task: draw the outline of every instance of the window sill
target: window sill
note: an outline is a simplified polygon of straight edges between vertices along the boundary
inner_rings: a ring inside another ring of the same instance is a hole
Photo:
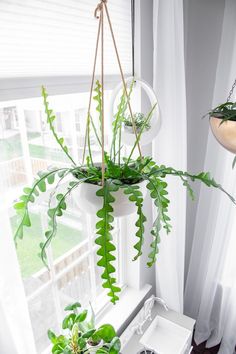
[[[129,287],[125,288],[120,296],[120,301],[116,305],[108,304],[102,311],[98,313],[97,317],[98,321],[97,326],[101,325],[105,323],[108,323],[113,325],[119,335],[123,334],[122,333],[139,311],[143,305],[144,300],[151,295],[151,291],[152,287],[147,283],[141,290],[139,290]]]

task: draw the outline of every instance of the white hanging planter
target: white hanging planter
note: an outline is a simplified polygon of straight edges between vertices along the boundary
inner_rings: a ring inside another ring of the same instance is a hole
[[[139,79],[135,79],[135,84],[139,86],[139,88],[144,90],[148,97],[152,108],[157,102],[157,105],[152,115],[150,122],[150,128],[147,130],[144,129],[139,143],[142,146],[146,145],[152,142],[157,135],[159,131],[161,126],[161,122],[160,111],[157,98],[152,88],[148,83],[143,80]],[[133,146],[136,140],[136,137],[133,131],[133,127],[128,127],[123,125],[122,136],[122,143],[129,146]],[[110,116],[112,117],[116,114],[117,108],[116,100],[118,95],[122,89],[124,83],[119,83],[113,91],[111,99],[110,110]],[[130,77],[125,80],[126,84],[130,84],[134,79],[133,77]],[[137,113],[132,106],[133,114]],[[139,131],[137,128],[137,134]]]
[[[101,209],[103,204],[103,198],[96,195],[96,192],[102,187],[97,185],[88,183],[83,183],[73,192],[73,196],[76,203],[81,210],[87,212],[85,213],[96,215],[97,211]],[[129,200],[129,195],[124,194],[124,189],[120,188],[117,192],[111,192],[115,199],[115,203],[112,203],[113,211],[113,216],[120,217],[134,213],[137,209],[135,203]],[[146,187],[146,181],[142,181],[142,182],[135,184],[140,186],[140,190],[143,194],[143,197],[145,197],[147,192]]]

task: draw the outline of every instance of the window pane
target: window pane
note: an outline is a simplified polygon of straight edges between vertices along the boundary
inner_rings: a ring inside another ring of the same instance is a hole
[[[29,310],[35,339],[37,351],[40,353],[48,347],[50,343],[47,336],[47,329],[51,329],[56,332],[60,331],[59,322],[59,315],[55,299],[55,291],[52,285],[50,285],[35,297],[28,301]]]
[[[92,295],[91,285],[90,270],[91,272],[89,261],[89,257],[80,262],[67,272],[63,275],[60,278],[57,282],[57,285],[60,292],[61,298],[63,305],[67,303],[71,303],[79,300],[84,306],[87,306],[90,300]]]
[[[40,198],[34,203],[30,203],[31,227],[25,228],[23,239],[18,241],[17,254],[26,294],[38,353],[46,349],[49,344],[47,337],[47,331],[49,327],[58,332],[63,314],[63,309],[68,303],[79,301],[86,307],[91,301],[97,309],[96,301],[100,295],[105,301],[109,301],[102,287],[101,275],[103,270],[96,266],[98,259],[96,252],[97,246],[93,243],[96,236],[96,216],[88,216],[77,205],[72,194],[67,200],[67,208],[62,217],[58,218],[57,233],[47,251],[49,269],[45,267],[39,255],[40,250],[39,243],[45,241],[44,235],[47,228],[48,219],[47,215],[48,201],[52,186],[48,184],[48,192],[40,194]],[[19,221],[12,207],[13,201],[21,195],[23,187],[31,185],[34,177],[40,171],[50,166],[69,166],[70,162],[52,138],[52,134],[48,128],[41,99],[34,98],[7,103],[1,103],[0,126],[0,141],[1,153],[0,157],[1,171],[0,188],[10,211],[10,218],[13,234],[17,229]],[[49,97],[50,107],[55,108],[56,116],[55,125],[59,136],[64,138],[70,152],[76,161],[81,161],[83,151],[87,114],[87,108],[89,93],[78,94]],[[95,161],[101,161],[101,149],[96,139],[96,134],[100,135],[100,123],[96,110],[96,105],[93,101],[91,112],[96,132],[91,131],[92,142],[91,146]],[[109,130],[109,124],[106,128],[105,144],[108,144]],[[117,225],[113,231],[113,236],[116,243]],[[106,99],[109,100],[111,92],[106,90]],[[119,261],[117,260],[115,266],[119,269]],[[107,104],[106,109],[107,116],[109,107]],[[116,276],[119,282],[119,270]],[[62,188],[66,189],[67,181]]]

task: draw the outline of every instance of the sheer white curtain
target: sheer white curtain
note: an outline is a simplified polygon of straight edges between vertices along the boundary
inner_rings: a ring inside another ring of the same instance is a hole
[[[235,256],[236,246],[235,238],[236,232],[236,209],[224,195],[216,191],[208,190],[202,187],[198,207],[194,238],[185,292],[185,313],[197,319],[195,338],[197,343],[207,340],[207,347],[211,347],[221,343],[219,354],[233,354],[236,341],[236,260]],[[222,37],[217,71],[213,106],[225,101],[229,90],[236,75],[236,0],[226,0]],[[205,163],[205,170],[209,170],[218,182],[222,184],[234,197],[236,193],[236,170],[231,168],[233,155],[225,150],[218,144],[209,130],[208,142]]]
[[[32,330],[24,291],[14,247],[14,243],[7,213],[0,210],[0,220],[1,224],[0,235],[0,268],[1,270],[0,285],[0,354],[36,354]]]
[[[161,110],[162,124],[161,130],[154,143],[153,154],[156,161],[161,164],[170,165],[179,169],[186,170],[186,103],[185,80],[184,51],[183,0],[154,0],[153,20],[154,24],[154,87],[156,91]],[[170,213],[173,230],[167,237],[164,231],[161,236],[160,253],[156,268],[157,272],[157,291],[162,298],[167,302],[169,306],[177,311],[182,311],[183,307],[184,265],[185,231],[186,193],[181,183],[170,177],[169,182],[169,195],[171,200]]]

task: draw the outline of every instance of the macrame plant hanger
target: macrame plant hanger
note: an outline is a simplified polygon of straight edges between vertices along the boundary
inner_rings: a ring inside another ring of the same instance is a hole
[[[89,98],[85,136],[84,148],[83,151],[82,164],[84,164],[87,144],[91,162],[93,165],[90,143],[90,138],[91,106],[93,89],[94,85],[99,44],[101,45],[101,137],[102,159],[102,186],[104,186],[105,178],[105,159],[104,150],[105,140],[104,138],[105,134],[104,123],[105,119],[104,114],[104,54],[104,20],[106,15],[108,22],[113,44],[115,51],[118,64],[123,86],[123,90],[126,97],[128,107],[132,123],[133,132],[134,132],[140,157],[142,156],[140,145],[138,139],[138,135],[130,102],[126,84],[124,75],[118,51],[115,38],[110,16],[107,5],[107,0],[102,0],[97,6],[94,13],[95,18],[99,20],[95,52],[91,84]]]

